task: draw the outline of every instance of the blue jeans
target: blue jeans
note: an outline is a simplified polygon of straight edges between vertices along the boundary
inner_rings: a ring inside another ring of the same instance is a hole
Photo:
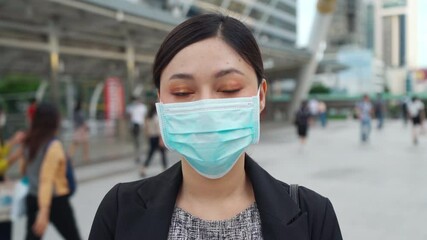
[[[369,138],[370,133],[371,129],[371,120],[369,119],[362,119],[361,122],[361,138],[362,142],[366,142]]]
[[[326,127],[327,123],[327,113],[325,112],[326,113],[321,113],[319,116],[321,124],[322,127]]]
[[[384,124],[384,117],[382,113],[378,114],[377,113],[377,118],[378,122],[377,127],[378,129],[382,129]]]

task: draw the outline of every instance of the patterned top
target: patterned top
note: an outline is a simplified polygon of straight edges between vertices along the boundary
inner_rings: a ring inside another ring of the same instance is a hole
[[[255,240],[262,240],[261,222],[259,212],[255,202],[251,206],[231,219],[225,220],[209,221],[198,218],[176,206],[172,217],[168,240],[179,240],[212,239]]]

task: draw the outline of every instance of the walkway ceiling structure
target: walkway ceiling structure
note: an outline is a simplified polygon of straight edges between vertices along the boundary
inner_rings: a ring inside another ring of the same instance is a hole
[[[59,56],[59,73],[84,78],[103,78],[109,75],[128,76],[129,64],[134,63],[137,79],[151,78],[151,65],[162,40],[173,27],[182,22],[185,18],[174,18],[171,13],[140,4],[119,0],[0,0],[0,76],[12,72],[33,73],[48,77],[51,71],[51,58],[49,54],[56,50]],[[298,68],[309,59],[311,53],[288,46],[277,46],[265,45],[261,44],[261,49],[265,61],[269,61],[273,64],[266,69],[267,75],[273,76],[288,70]]]

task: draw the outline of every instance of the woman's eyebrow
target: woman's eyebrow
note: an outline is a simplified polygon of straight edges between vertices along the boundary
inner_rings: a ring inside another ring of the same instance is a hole
[[[194,80],[194,79],[193,75],[185,73],[175,73],[177,74],[173,74],[169,79],[169,80],[176,79],[192,80]]]
[[[239,74],[240,75],[244,75],[242,76],[246,75],[242,72],[234,68],[228,68],[230,69],[225,69],[218,72],[213,76],[216,78],[220,78],[228,74],[235,73]]]

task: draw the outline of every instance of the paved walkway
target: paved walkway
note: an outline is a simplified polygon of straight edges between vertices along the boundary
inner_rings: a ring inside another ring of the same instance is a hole
[[[379,240],[377,239],[398,240],[404,239],[419,240],[427,239],[427,232],[424,225],[427,221],[427,191],[423,190],[427,181],[427,136],[422,136],[419,146],[412,146],[410,128],[404,128],[400,122],[387,122],[384,131],[373,130],[370,143],[362,145],[359,141],[359,131],[357,122],[350,121],[331,124],[327,129],[313,128],[308,143],[304,148],[299,145],[292,127],[274,123],[263,124],[261,143],[252,147],[247,152],[275,177],[289,183],[297,183],[308,187],[331,199],[339,219],[344,238],[352,240],[366,239]],[[139,179],[132,158],[78,168],[77,173],[81,183],[73,202],[83,238],[87,238],[96,209],[105,193],[114,185],[119,182]],[[16,239],[22,239],[24,224],[21,220],[15,226]],[[160,173],[160,161],[154,159],[149,175]],[[60,239],[53,228],[49,228],[46,239]],[[170,154],[170,159],[177,159],[177,154]]]

